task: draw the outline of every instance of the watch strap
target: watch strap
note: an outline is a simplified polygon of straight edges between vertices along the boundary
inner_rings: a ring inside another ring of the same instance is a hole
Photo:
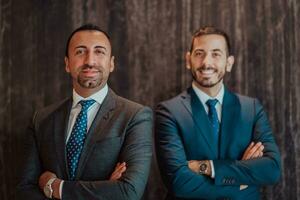
[[[49,195],[44,192],[45,193],[46,197],[52,199],[53,194],[52,183],[57,179],[55,178],[50,178],[44,187],[44,191],[45,191],[45,188],[48,188],[50,192],[50,194]]]

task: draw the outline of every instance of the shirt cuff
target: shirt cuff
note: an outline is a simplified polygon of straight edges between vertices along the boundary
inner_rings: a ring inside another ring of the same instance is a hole
[[[60,182],[59,189],[59,196],[61,200],[62,198],[62,190],[64,181],[63,180]]]
[[[209,160],[211,168],[211,178],[215,178],[215,172],[213,162],[212,160]]]

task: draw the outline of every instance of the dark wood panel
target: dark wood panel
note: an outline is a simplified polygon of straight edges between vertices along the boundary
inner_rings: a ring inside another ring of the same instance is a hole
[[[300,46],[299,14],[300,2],[296,0],[255,0],[251,1],[231,0],[189,0],[185,1],[137,0],[126,1],[104,0],[71,1],[45,0],[19,1],[15,0],[0,0],[0,104],[0,194],[0,200],[14,200],[14,187],[19,177],[22,151],[21,141],[25,136],[25,130],[34,110],[63,98],[71,94],[71,82],[64,70],[64,55],[66,39],[73,29],[84,23],[94,22],[110,33],[112,38],[113,52],[116,58],[116,69],[110,77],[110,86],[120,95],[153,107],[160,101],[167,99],[179,93],[191,83],[190,73],[185,68],[184,54],[189,48],[191,35],[199,26],[210,25],[218,26],[229,33],[235,57],[235,64],[232,72],[225,77],[228,87],[243,94],[258,97],[267,110],[282,156],[283,173],[280,183],[273,187],[264,188],[264,199],[297,199],[300,195],[300,139],[299,135],[300,117]],[[154,162],[144,199],[162,199],[165,191],[161,184],[157,167]]]

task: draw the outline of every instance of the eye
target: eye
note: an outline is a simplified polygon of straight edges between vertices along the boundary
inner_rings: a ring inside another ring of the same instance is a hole
[[[196,51],[194,55],[197,57],[202,57],[206,54],[202,51]]]
[[[212,55],[212,57],[217,58],[221,57],[221,54],[217,52],[213,52]]]
[[[81,55],[85,53],[85,50],[83,49],[78,49],[75,51],[75,55]]]
[[[96,49],[95,52],[97,55],[105,55],[105,51],[101,49]]]

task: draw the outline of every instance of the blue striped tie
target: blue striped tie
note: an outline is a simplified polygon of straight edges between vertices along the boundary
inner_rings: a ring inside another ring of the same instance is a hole
[[[72,180],[74,180],[78,164],[83,147],[85,141],[87,130],[87,114],[88,108],[96,101],[94,100],[87,100],[83,101],[83,100],[79,102],[81,104],[82,108],[76,119],[75,123],[72,129],[71,135],[67,143],[66,150],[67,158],[67,162],[71,181]]]

